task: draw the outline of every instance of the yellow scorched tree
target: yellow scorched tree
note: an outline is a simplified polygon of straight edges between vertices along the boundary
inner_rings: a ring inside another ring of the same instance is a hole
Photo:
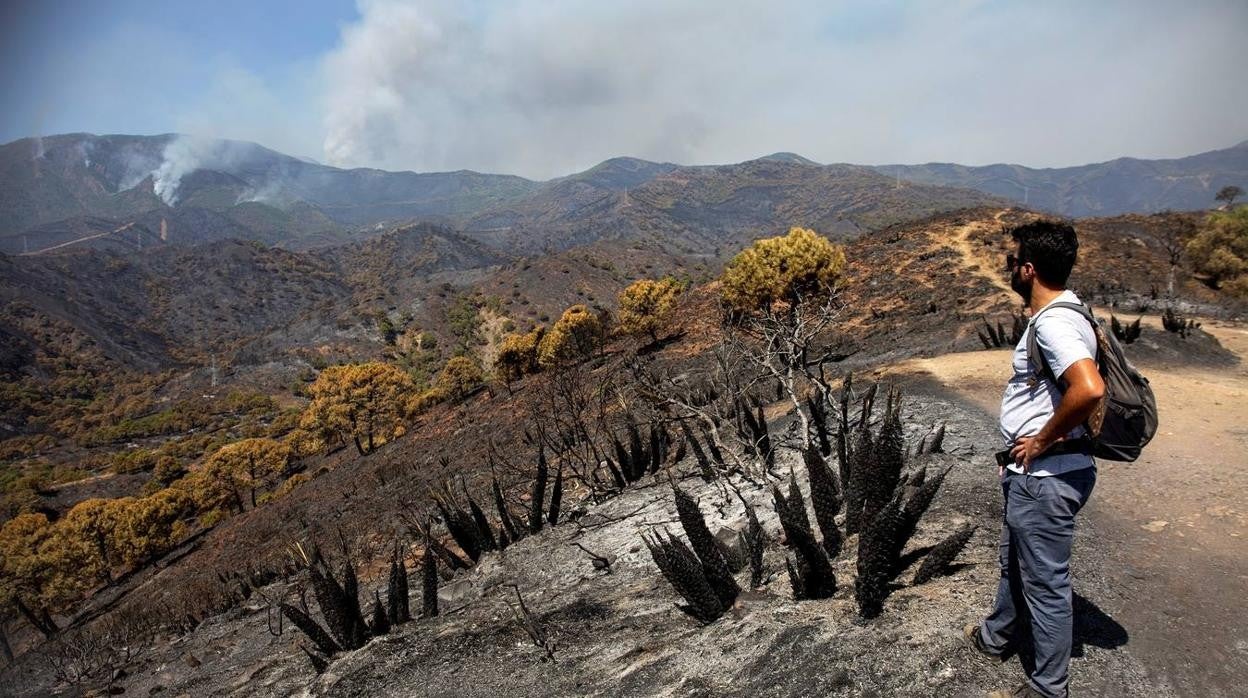
[[[434,389],[445,399],[455,401],[463,399],[483,384],[485,377],[477,363],[467,356],[456,356],[449,359],[434,381]]]
[[[186,518],[194,512],[194,502],[186,492],[177,488],[166,488],[146,497],[117,500],[122,502],[113,535],[124,564],[134,566],[142,564],[168,551],[178,544],[187,534]]]
[[[540,326],[527,333],[511,333],[503,338],[494,363],[494,370],[497,377],[509,386],[514,381],[540,370],[539,359],[539,347],[546,330]]]
[[[362,456],[371,453],[380,442],[393,437],[402,425],[402,415],[414,389],[411,378],[397,367],[380,362],[327,367],[307,389],[312,399],[301,420],[300,426],[317,434],[326,443],[345,443],[350,439]]]
[[[629,334],[644,334],[649,336],[654,343],[658,340],[657,332],[674,308],[677,300],[683,289],[682,285],[673,278],[665,278],[660,280],[640,279],[627,287],[618,295],[618,326],[620,331]]]
[[[539,346],[539,363],[543,366],[551,366],[584,359],[590,356],[601,343],[603,332],[602,323],[598,316],[583,304],[577,304],[568,308],[542,339]]]
[[[778,303],[786,305],[790,311],[800,311],[802,303],[819,302],[832,294],[845,265],[844,249],[809,229],[793,226],[786,235],[759,240],[732,259],[723,273],[721,289],[723,298],[731,308],[746,312],[765,311]]]
[[[251,438],[225,445],[208,457],[200,471],[196,497],[202,510],[207,510],[227,508],[240,513],[244,510],[243,491],[248,492],[252,509],[256,506],[256,490],[272,483],[285,472],[290,456],[290,447],[283,443],[269,438]]]
[[[110,582],[113,569],[126,565],[139,565],[169,550],[186,536],[185,519],[194,512],[188,493],[176,488],[168,488],[143,498],[88,499],[76,505],[53,524],[42,514],[23,514],[7,522],[0,530],[0,599],[13,604],[35,627],[47,634],[57,631],[49,613],[67,609],[82,599],[84,594],[101,583]]]
[[[793,226],[786,235],[758,240],[731,260],[722,276],[721,294],[727,310],[726,335],[745,357],[778,381],[788,395],[799,417],[804,445],[809,443],[809,419],[799,379],[804,379],[816,385],[820,399],[827,399],[831,390],[822,377],[822,366],[831,354],[818,355],[816,344],[820,335],[832,325],[839,313],[836,288],[846,263],[844,248],[807,229]]]
[[[54,526],[53,539],[49,541],[47,552],[54,557],[55,564],[64,573],[63,577],[79,579],[72,586],[85,586],[90,580],[111,581],[111,570],[123,563],[123,559],[115,532],[123,515],[126,500],[96,498],[85,500],[75,505]]]
[[[52,597],[49,593],[55,572],[43,552],[46,543],[52,536],[52,527],[44,513],[23,513],[7,521],[0,529],[0,597],[11,604],[36,628],[49,637],[58,630],[49,612],[55,610],[61,600]]]

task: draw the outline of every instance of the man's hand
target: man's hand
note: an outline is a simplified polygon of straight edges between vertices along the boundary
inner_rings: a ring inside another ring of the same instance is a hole
[[[1086,421],[1104,394],[1104,384],[1093,359],[1080,359],[1065,370],[1060,379],[1064,387],[1061,401],[1057,406],[1054,414],[1037,434],[1017,438],[1015,445],[1011,450],[1011,457],[1028,473],[1032,462],[1054,444],[1065,439],[1065,434]]]
[[[1011,450],[1011,455],[1014,459],[1016,464],[1021,465],[1024,472],[1029,472],[1032,461],[1036,458],[1047,448],[1047,444],[1043,444],[1036,435],[1027,437],[1019,437],[1016,441],[1015,445]]]
[[[1011,451],[1016,463],[1022,466],[1024,472],[1029,472],[1031,463],[1041,455],[1057,441],[1063,441],[1064,437],[1058,438],[1055,442],[1050,443],[1043,439],[1041,435],[1019,437]]]

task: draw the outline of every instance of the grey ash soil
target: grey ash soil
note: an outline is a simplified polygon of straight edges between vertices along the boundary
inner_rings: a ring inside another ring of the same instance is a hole
[[[741,485],[771,538],[766,557],[770,577],[761,589],[744,593],[733,611],[705,628],[677,608],[677,595],[660,576],[639,536],[657,525],[679,531],[668,483],[646,480],[615,499],[587,509],[583,516],[489,556],[444,588],[443,616],[414,621],[356,651],[339,655],[324,675],[317,677],[298,650],[299,634],[288,625],[280,638],[267,633],[263,600],[255,596],[249,606],[209,620],[187,636],[160,645],[120,682],[127,695],[492,696],[973,696],[1018,683],[1024,675],[1018,656],[1002,664],[983,659],[961,645],[958,630],[988,611],[998,575],[995,561],[1000,499],[991,453],[997,440],[994,422],[972,405],[960,402],[936,382],[910,377],[903,412],[911,445],[935,422],[947,422],[946,453],[927,457],[928,469],[953,468],[909,549],[931,546],[966,521],[980,526],[948,575],[916,587],[908,586],[917,564],[903,572],[879,619],[858,621],[853,600],[853,554],[847,551],[835,564],[840,589],[831,600],[794,602],[785,573],[778,523],[765,488]],[[1074,562],[1079,597],[1072,693],[1083,695],[1176,695],[1169,687],[1150,680],[1131,650],[1130,632],[1112,619],[1129,600],[1118,591],[1102,537],[1081,519]],[[680,483],[698,499],[712,529],[744,526],[742,505],[694,477]],[[553,645],[553,662],[531,641],[511,611],[515,596],[514,584]],[[614,560],[611,574],[597,571],[575,543]],[[795,467],[804,488],[803,469],[794,452],[784,451],[777,470]],[[413,608],[419,608],[419,588],[413,588]],[[265,591],[270,597],[283,591],[277,584]],[[748,570],[737,577],[746,586]]]

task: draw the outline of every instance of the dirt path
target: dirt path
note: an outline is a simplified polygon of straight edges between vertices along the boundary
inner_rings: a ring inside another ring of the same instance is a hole
[[[987,268],[986,257],[981,250],[976,250],[971,238],[972,234],[988,228],[989,224],[978,221],[960,226],[946,243],[951,247],[962,257],[962,263],[971,272],[988,280],[1008,295],[1012,296],[1012,291],[1003,272],[995,268]],[[1004,211],[995,214],[995,219],[999,221]]]
[[[84,242],[105,237],[123,232],[133,227],[135,223],[131,222],[110,231],[86,236],[33,251],[21,253],[19,256],[33,256],[42,254]]]
[[[1243,695],[1248,673],[1248,499],[1242,469],[1248,462],[1248,360],[1248,328],[1206,322],[1203,328],[1242,360],[1230,368],[1154,365],[1141,361],[1140,368],[1150,379],[1157,398],[1161,427],[1141,459],[1134,463],[1100,462],[1098,484],[1085,513],[1108,553],[1108,570],[1122,604],[1119,620],[1129,633],[1128,649],[1143,661],[1155,682],[1171,684],[1181,695],[1225,696]],[[908,362],[897,370],[927,373],[993,416],[999,412],[1000,392],[1008,376],[1009,350],[962,353]],[[1152,331],[1161,332],[1159,319],[1152,317],[1143,322]]]

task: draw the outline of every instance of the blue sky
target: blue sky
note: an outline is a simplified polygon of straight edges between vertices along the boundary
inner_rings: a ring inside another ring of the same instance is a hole
[[[730,162],[787,149],[824,162],[1017,162],[1038,167],[1078,164],[1121,156],[1172,157],[1228,146],[1248,138],[1248,92],[1241,88],[1248,59],[1248,4],[1241,0],[1188,2],[819,2],[808,0],[730,3],[658,0],[612,3],[583,0],[429,0],[153,2],[3,2],[0,141],[64,132],[135,133],[181,132],[253,140],[275,149],[340,165],[424,170],[473,169],[547,177],[578,170],[617,154],[687,163]]]
[[[304,100],[311,96],[300,81],[313,70],[319,58],[336,46],[341,26],[360,17],[354,2],[319,3],[288,0],[189,2],[182,0],[166,2],[119,1],[21,0],[2,4],[4,41],[0,43],[0,59],[8,68],[0,77],[0,94],[7,111],[0,125],[0,141],[31,135],[81,131],[104,133],[162,133],[199,125],[193,115],[196,107],[212,99],[221,82],[243,75],[264,85],[264,90]],[[219,128],[247,138],[246,115],[236,115],[237,124],[221,123]]]

